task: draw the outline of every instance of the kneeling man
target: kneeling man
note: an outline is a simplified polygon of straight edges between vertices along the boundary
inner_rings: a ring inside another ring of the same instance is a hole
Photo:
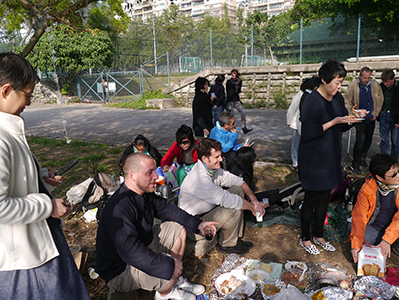
[[[386,257],[390,257],[391,251],[391,246],[399,237],[399,196],[398,192],[399,184],[399,172],[397,159],[387,154],[377,154],[372,157],[369,168],[371,175],[368,176],[358,195],[357,201],[352,212],[351,251],[355,264],[358,259],[358,252],[362,249],[362,244],[367,242],[371,245],[375,245],[381,248],[382,254]]]
[[[112,291],[128,292],[137,289],[156,290],[155,300],[169,299],[178,300],[178,299],[195,300],[197,295],[201,294],[206,290],[203,286],[190,283],[181,276],[183,268],[182,258],[184,253],[186,236],[186,228],[195,233],[204,233],[205,228],[211,228],[215,236],[217,222],[205,222],[185,212],[163,198],[154,194],[155,182],[158,177],[154,160],[146,154],[140,153],[133,153],[128,156],[123,167],[125,181],[109,200],[103,211],[99,222],[96,245],[97,257],[96,272],[105,280]],[[164,223],[154,227],[154,217],[160,219]]]
[[[243,215],[243,210],[251,210],[254,215],[258,212],[263,216],[266,208],[270,204],[264,204],[259,202],[248,185],[244,182],[242,178],[220,168],[222,148],[221,143],[213,139],[208,138],[200,141],[197,145],[198,162],[194,166],[183,182],[180,190],[179,199],[179,207],[191,214],[200,217],[203,221],[214,220],[220,224],[216,226],[219,233],[218,242],[216,248],[219,252],[226,253],[246,254],[253,245],[251,242],[247,242],[242,240],[244,224]],[[243,199],[247,195],[250,201]],[[203,238],[196,236],[196,239]]]

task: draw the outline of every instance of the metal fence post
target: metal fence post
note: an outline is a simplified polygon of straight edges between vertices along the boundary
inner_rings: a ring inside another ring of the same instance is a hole
[[[166,52],[167,56],[167,61],[168,77],[168,86],[172,85],[171,84],[170,73],[170,66],[169,57],[169,53],[168,51]]]
[[[77,90],[78,96],[81,101],[83,100],[81,94],[80,79],[79,75],[78,77],[77,75]]]
[[[356,62],[360,61],[359,60],[360,46],[360,37],[361,21],[361,15],[359,12],[358,21],[358,28],[357,45],[357,49]]]
[[[212,41],[212,29],[210,29],[210,52],[211,64],[210,66],[212,69],[213,65],[213,56]]]
[[[303,20],[301,17],[300,30],[300,64],[302,64],[302,54],[303,38]]]
[[[254,46],[253,31],[253,24],[251,24],[251,65],[253,68],[254,64]]]

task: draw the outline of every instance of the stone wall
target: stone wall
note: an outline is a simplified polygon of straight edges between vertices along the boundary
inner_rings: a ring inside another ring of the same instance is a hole
[[[242,101],[250,103],[264,101],[267,106],[271,107],[275,106],[275,101],[282,96],[290,101],[295,94],[299,91],[299,87],[303,79],[316,75],[322,63],[318,64],[288,65],[257,67],[247,67],[237,68],[242,75],[243,83],[242,93],[240,95]],[[190,106],[195,94],[194,83],[197,77],[206,77],[213,85],[215,77],[219,74],[225,74],[227,80],[230,78],[230,74],[231,68],[219,68],[217,69],[208,69],[185,79],[164,89],[165,94],[171,93],[184,102],[186,106]],[[342,90],[343,94],[351,81],[357,77],[360,69],[365,66],[369,67],[372,71],[372,79],[380,80],[381,73],[385,69],[393,69],[396,74],[399,69],[399,60],[394,61],[378,61],[355,63],[344,62],[345,67],[348,72],[347,76],[343,84]]]

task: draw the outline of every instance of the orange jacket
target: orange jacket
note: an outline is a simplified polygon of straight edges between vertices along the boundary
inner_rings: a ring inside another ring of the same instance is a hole
[[[361,249],[364,241],[364,236],[366,227],[376,207],[376,198],[378,190],[378,186],[374,178],[367,178],[359,192],[357,200],[352,213],[352,228],[350,237],[351,239],[351,247],[354,248]],[[382,239],[390,244],[394,243],[399,236],[399,191],[396,196],[396,205],[398,209],[393,218],[390,225],[386,229]]]

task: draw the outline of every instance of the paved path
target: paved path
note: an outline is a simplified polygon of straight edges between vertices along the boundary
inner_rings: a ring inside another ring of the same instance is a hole
[[[175,140],[175,132],[182,123],[191,126],[192,122],[191,108],[179,108],[160,110],[137,110],[110,108],[104,107],[100,104],[83,104],[53,105],[33,104],[25,109],[21,116],[26,119],[26,135],[42,136],[56,138],[64,138],[62,119],[67,121],[66,125],[68,138],[89,141],[95,141],[115,145],[128,145],[137,134],[143,134],[161,151],[166,151]],[[248,126],[255,129],[246,135],[240,132],[239,143],[248,137],[251,142],[255,142],[254,147],[260,160],[290,163],[291,132],[286,124],[286,111],[271,109],[246,109]],[[372,148],[369,153],[369,157],[380,150],[378,144],[380,140],[377,122]],[[343,133],[343,164],[346,160],[347,142],[348,133]],[[239,114],[235,111],[238,129],[242,127]],[[352,129],[351,149],[353,146],[355,131]]]

